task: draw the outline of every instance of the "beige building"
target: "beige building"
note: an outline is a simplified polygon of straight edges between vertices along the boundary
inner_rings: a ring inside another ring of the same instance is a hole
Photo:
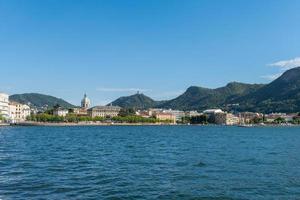
[[[0,115],[4,117],[4,118],[8,118],[9,116],[9,95],[4,93],[0,93]]]
[[[28,116],[30,116],[31,112],[30,107],[27,105],[16,102],[11,101],[10,103],[9,101],[9,118],[12,123],[22,122],[25,121]]]
[[[174,114],[170,113],[158,112],[157,114],[156,112],[154,116],[158,119],[162,121],[166,121],[166,120],[170,121],[170,122],[175,124],[176,122],[176,116]]]
[[[72,109],[74,114],[84,116],[88,115],[87,114],[87,110],[83,108],[74,108]]]
[[[263,118],[263,114],[259,113],[249,112],[241,112],[243,113],[239,113],[240,119],[240,123],[243,124],[248,124],[252,123],[255,118]]]
[[[236,125],[240,123],[239,117],[236,116],[230,113],[222,112],[217,112],[219,113],[215,113],[214,118],[216,124],[229,125]]]
[[[93,107],[87,110],[89,116],[94,117],[113,117],[118,116],[119,113],[121,109],[121,107],[117,106],[96,106],[94,107]]]

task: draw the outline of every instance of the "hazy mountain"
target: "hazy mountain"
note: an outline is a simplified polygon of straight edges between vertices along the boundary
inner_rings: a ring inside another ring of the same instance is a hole
[[[9,97],[10,101],[14,101],[25,104],[29,105],[32,107],[34,107],[40,110],[43,110],[47,108],[51,108],[56,105],[58,104],[62,107],[67,108],[72,108],[75,106],[71,104],[62,99],[47,95],[35,93],[26,93],[24,94],[18,94],[12,95]]]

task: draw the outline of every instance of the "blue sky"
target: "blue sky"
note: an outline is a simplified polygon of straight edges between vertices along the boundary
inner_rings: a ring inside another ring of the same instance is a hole
[[[300,64],[300,0],[229,0],[225,1],[217,0],[109,0],[80,0],[42,0],[0,0],[0,67],[1,71],[0,90],[10,94],[30,92],[38,92],[63,98],[75,104],[79,104],[84,92],[91,98],[93,105],[107,103],[120,96],[132,94],[139,90],[155,99],[169,99],[176,96],[192,85],[214,88],[222,86],[231,81],[237,81],[251,83],[266,83],[287,69]]]

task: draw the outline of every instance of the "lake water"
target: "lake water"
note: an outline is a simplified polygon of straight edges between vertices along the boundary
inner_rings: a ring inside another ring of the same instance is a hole
[[[0,200],[13,199],[265,199],[300,199],[300,128],[257,128],[182,126],[113,126],[109,127],[0,127]]]

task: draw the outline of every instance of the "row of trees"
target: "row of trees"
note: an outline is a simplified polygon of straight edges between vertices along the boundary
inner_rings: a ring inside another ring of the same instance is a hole
[[[169,121],[161,121],[157,119],[152,117],[150,118],[146,118],[139,116],[134,115],[124,116],[119,116],[110,118],[96,117],[84,116],[80,116],[73,114],[69,114],[64,117],[62,116],[58,116],[45,113],[40,113],[42,114],[38,114],[32,115],[28,117],[27,118],[28,121],[43,122],[67,122],[74,123],[91,121],[96,122],[107,122],[128,123],[156,123],[160,122],[167,123],[172,123]]]

